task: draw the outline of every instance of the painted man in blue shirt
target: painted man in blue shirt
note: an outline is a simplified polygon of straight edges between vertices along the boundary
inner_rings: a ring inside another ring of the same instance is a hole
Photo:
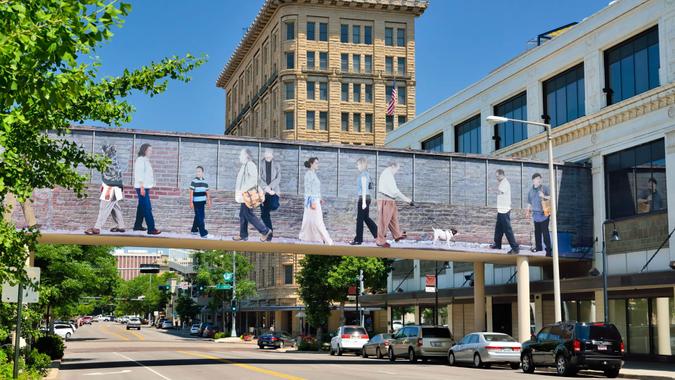
[[[528,193],[527,202],[528,200],[527,213],[527,217],[532,216],[535,227],[535,246],[530,250],[533,252],[538,252],[543,250],[542,243],[542,237],[546,248],[547,255],[550,255],[551,251],[551,241],[548,227],[549,223],[549,215],[546,215],[542,204],[542,200],[550,201],[550,192],[548,188],[542,184],[542,176],[538,173],[534,173],[532,177],[532,182],[533,184]]]
[[[208,232],[205,227],[205,207],[211,207],[211,198],[208,191],[209,187],[207,182],[204,177],[204,170],[202,166],[197,166],[196,171],[196,176],[192,181],[190,185],[190,207],[194,209],[195,215],[191,231],[195,235],[199,234],[203,238],[208,238]]]

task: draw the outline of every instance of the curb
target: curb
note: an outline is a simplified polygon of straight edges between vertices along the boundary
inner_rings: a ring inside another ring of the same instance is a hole
[[[61,362],[61,358],[56,360],[52,360],[52,362],[47,375],[44,378],[44,380],[53,380],[57,379],[59,374]]]
[[[671,380],[675,379],[675,377],[664,375],[643,375],[632,373],[628,373],[628,374],[620,372],[618,378],[630,379],[645,380]],[[540,372],[550,373],[554,373],[554,370],[544,370]],[[631,371],[635,371],[633,368]]]

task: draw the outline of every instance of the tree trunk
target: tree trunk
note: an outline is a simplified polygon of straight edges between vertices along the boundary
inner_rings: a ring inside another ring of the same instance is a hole
[[[344,325],[346,323],[345,310],[345,301],[343,300],[341,301],[340,302],[340,307],[339,305],[340,311],[340,325]]]
[[[317,329],[317,346],[318,346],[317,350],[320,351],[321,351],[322,347],[322,328],[320,325]]]
[[[51,322],[51,304],[48,304],[47,307],[47,315],[46,317],[47,327],[49,330],[51,334],[54,334],[55,333],[53,324]]]

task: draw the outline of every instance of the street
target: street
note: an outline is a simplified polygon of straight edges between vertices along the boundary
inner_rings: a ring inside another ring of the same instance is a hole
[[[555,375],[549,371],[528,375],[519,370],[496,366],[490,369],[477,369],[466,367],[451,367],[439,362],[410,364],[402,360],[392,363],[386,360],[366,359],[349,354],[339,357],[321,353],[302,353],[295,351],[282,352],[270,349],[260,350],[253,343],[216,343],[206,339],[190,337],[184,333],[160,330],[150,327],[143,327],[141,331],[125,330],[125,325],[109,322],[102,322],[81,327],[67,344],[67,348],[58,379],[69,380],[93,378],[138,380],[217,379],[345,379],[359,379],[385,378],[394,379],[427,378],[484,379],[550,379]],[[599,373],[582,373],[578,377],[604,377]]]

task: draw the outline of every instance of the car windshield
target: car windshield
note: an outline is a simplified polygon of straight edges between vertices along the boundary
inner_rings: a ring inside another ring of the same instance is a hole
[[[393,335],[391,334],[386,333],[384,334],[380,334],[382,335],[382,339],[391,339]]]
[[[484,339],[488,342],[516,342],[516,340],[510,336],[509,335],[501,334],[483,334]]]
[[[424,328],[422,329],[422,333],[424,338],[451,338],[451,336],[450,331],[446,328],[442,328],[438,327],[440,328]]]
[[[345,327],[344,330],[344,334],[348,335],[352,335],[356,334],[361,335],[367,335],[367,333],[365,329],[361,327]]]
[[[618,341],[622,340],[621,336],[619,332],[615,326],[611,324],[594,324],[590,325],[576,325],[576,334],[577,338],[582,339],[609,340]]]

